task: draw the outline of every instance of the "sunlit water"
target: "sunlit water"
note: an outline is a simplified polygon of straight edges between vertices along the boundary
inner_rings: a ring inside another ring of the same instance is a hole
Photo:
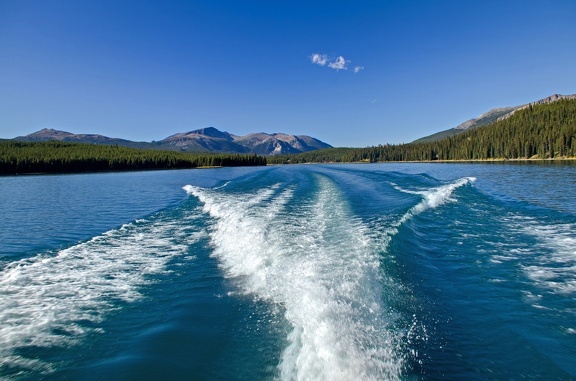
[[[0,380],[465,380],[576,380],[576,201],[572,195],[576,185],[576,167],[572,164],[415,164],[321,165],[0,178]]]

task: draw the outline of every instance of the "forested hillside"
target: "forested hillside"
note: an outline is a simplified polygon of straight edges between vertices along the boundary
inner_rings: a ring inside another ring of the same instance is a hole
[[[360,162],[459,160],[520,159],[574,158],[576,154],[576,99],[564,99],[552,103],[530,106],[515,113],[509,118],[450,137],[438,141],[397,145],[383,145],[365,148],[344,148],[320,150],[302,154],[281,156],[268,159],[269,163],[339,162]]]
[[[0,145],[0,174],[83,172],[158,169],[193,168],[207,166],[247,166],[266,165],[266,158],[254,155],[224,154],[194,154],[169,151],[141,150],[118,146],[57,142],[36,142],[32,143],[9,141],[2,141]]]

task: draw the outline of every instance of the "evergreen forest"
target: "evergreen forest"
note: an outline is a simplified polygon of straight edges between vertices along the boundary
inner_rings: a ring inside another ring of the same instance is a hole
[[[164,169],[175,169],[222,166],[253,166],[266,165],[266,158],[255,155],[225,154],[214,154],[210,153],[198,154],[169,151],[134,149],[121,146],[117,146],[59,142],[57,141],[37,142],[0,141],[0,174],[6,175],[13,174],[36,173],[62,173]]]
[[[517,111],[507,118],[489,125],[468,130],[456,135],[436,141],[395,145],[382,145],[364,148],[334,148],[314,151],[296,155],[286,155],[269,158],[268,164],[295,163],[358,162],[461,160],[536,159],[576,158],[576,100],[564,99],[546,104],[532,105]]]

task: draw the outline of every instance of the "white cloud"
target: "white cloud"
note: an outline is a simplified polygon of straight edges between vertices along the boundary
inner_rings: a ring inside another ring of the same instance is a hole
[[[313,53],[310,57],[312,63],[317,64],[321,66],[325,66],[327,64],[328,58],[326,54]]]
[[[332,62],[328,64],[329,67],[336,70],[345,70],[347,69],[346,65],[351,61],[345,60],[346,59],[342,56],[339,56]]]
[[[314,53],[309,57],[311,62],[320,66],[327,66],[332,69],[339,71],[340,70],[347,70],[348,66],[351,62],[350,60],[346,60],[343,56],[339,56],[335,58],[330,57],[326,54]],[[365,68],[362,66],[355,66],[353,70],[354,73],[357,73]]]

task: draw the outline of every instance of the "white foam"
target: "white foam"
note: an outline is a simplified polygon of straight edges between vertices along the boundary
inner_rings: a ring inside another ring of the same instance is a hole
[[[576,294],[576,226],[568,224],[544,225],[536,220],[523,218],[521,228],[525,233],[537,238],[538,242],[534,248],[543,253],[543,254],[534,259],[538,262],[535,264],[522,266],[527,276],[539,286],[553,291],[560,294],[571,295]]]
[[[399,225],[407,221],[413,217],[427,210],[435,208],[448,202],[453,202],[456,200],[451,197],[453,192],[458,188],[474,182],[477,179],[473,177],[466,177],[457,180],[452,183],[440,186],[435,188],[424,190],[410,190],[404,189],[394,184],[392,184],[395,189],[405,193],[421,195],[423,198],[420,202],[409,210],[400,220],[398,224]]]
[[[281,378],[287,380],[363,380],[399,379],[403,366],[397,336],[391,326],[392,320],[388,315],[388,309],[382,302],[382,280],[376,243],[371,241],[366,227],[351,217],[342,198],[334,184],[325,178],[318,177],[319,193],[309,200],[293,199],[293,189],[265,188],[254,194],[227,194],[190,186],[185,187],[186,191],[198,197],[204,204],[204,211],[215,218],[211,237],[214,247],[213,255],[218,259],[226,276],[237,280],[242,292],[283,307],[286,320],[293,326],[288,336],[289,344],[283,352],[279,366]]]
[[[52,255],[42,255],[13,262],[0,272],[0,366],[31,368],[41,371],[51,371],[51,364],[18,355],[18,349],[26,347],[67,347],[72,345],[97,326],[114,307],[114,302],[132,302],[141,298],[140,287],[147,283],[149,275],[165,272],[167,262],[174,256],[187,253],[188,245],[201,237],[185,230],[189,227],[181,222],[159,218],[151,221],[139,220]]]

